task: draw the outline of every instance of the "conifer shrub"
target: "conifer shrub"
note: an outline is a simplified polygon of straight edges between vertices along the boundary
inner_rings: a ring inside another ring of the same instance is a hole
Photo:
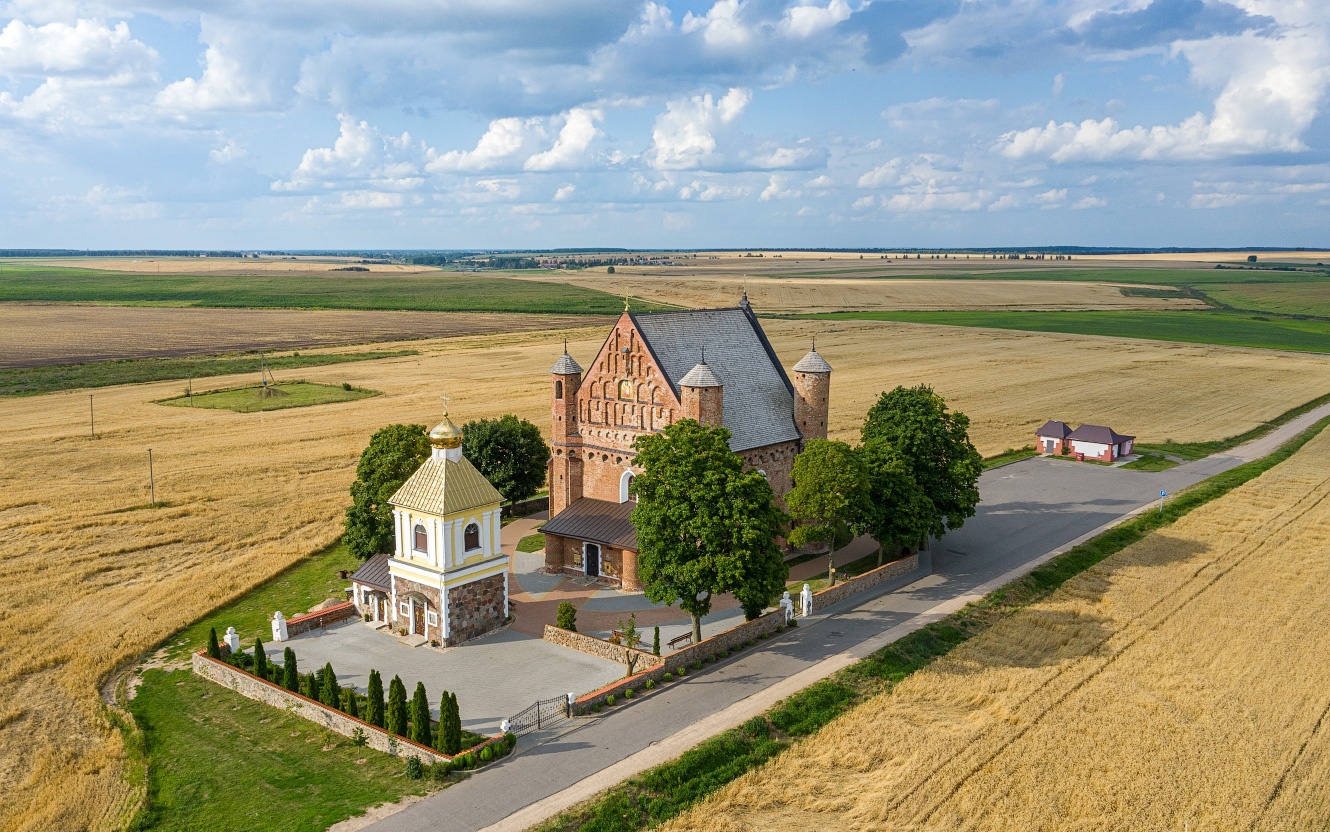
[[[372,725],[379,727],[384,727],[385,706],[384,699],[384,694],[381,676],[377,670],[371,670],[369,675],[366,698],[365,721]]]
[[[300,675],[298,671],[296,655],[292,648],[288,647],[284,649],[283,670],[283,676],[282,683],[283,687],[292,692],[299,692],[299,687]]]
[[[330,661],[325,666],[321,672],[321,680],[319,701],[328,706],[337,709],[341,709],[342,705],[341,689]]]
[[[426,746],[433,746],[429,708],[425,686],[418,681],[410,705],[410,734],[409,738],[413,741]]]
[[[347,688],[344,692],[344,701],[342,710],[350,716],[356,718],[360,718],[359,708],[357,702],[357,696],[354,691]]]
[[[405,773],[408,778],[414,780],[422,779],[424,772],[423,766],[419,757],[413,755],[407,758],[405,766]]]
[[[674,676],[671,672],[667,672],[662,676],[662,681],[666,683],[672,682],[674,680]]]
[[[430,775],[433,780],[441,782],[446,780],[452,769],[452,765],[446,761],[436,761],[430,768]]]
[[[616,701],[616,697],[612,694],[606,696],[605,704],[612,707]]]
[[[479,762],[483,764],[493,760],[493,753],[491,747],[487,745],[479,751]]]
[[[653,654],[657,656],[661,655],[660,629],[658,625],[654,626],[653,639]]]
[[[409,729],[409,721],[405,688],[399,676],[395,675],[389,684],[389,697],[385,714],[385,721],[384,728],[392,734],[406,737]]]
[[[517,736],[512,732],[507,732],[504,737],[504,742],[510,752],[517,745]]]
[[[211,627],[209,633],[207,647],[207,655],[212,658],[217,659],[221,659],[221,651],[215,627]]]
[[[683,677],[687,674],[687,667],[682,665],[675,671],[676,676]]]
[[[270,676],[266,654],[261,639],[256,638],[254,645],[254,674],[261,678],[266,679]]]
[[[438,736],[436,740],[436,749],[451,756],[457,754],[461,751],[462,737],[460,714],[457,703],[456,695],[445,691],[440,699],[440,715],[438,727]]]

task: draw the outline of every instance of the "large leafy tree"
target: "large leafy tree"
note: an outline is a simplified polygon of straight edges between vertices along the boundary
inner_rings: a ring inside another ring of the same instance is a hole
[[[393,424],[380,429],[371,438],[358,463],[356,480],[351,487],[352,505],[346,509],[344,540],[351,552],[364,560],[380,552],[391,552],[395,544],[395,535],[389,499],[429,456],[430,448],[425,426],[417,424]]]
[[[911,388],[899,387],[882,395],[869,411],[862,432],[862,447],[882,460],[894,453],[933,506],[927,532],[939,537],[948,529],[959,528],[967,518],[973,516],[980,498],[977,483],[982,467],[981,457],[968,438],[969,418],[962,413],[949,411],[943,398],[926,385]],[[870,470],[870,479],[881,475],[886,468]]]
[[[869,479],[864,464],[853,448],[846,443],[834,440],[812,439],[795,459],[792,472],[794,487],[785,497],[790,514],[799,523],[791,530],[789,541],[796,546],[823,541],[833,548],[838,530],[848,527],[857,533],[872,507],[869,502]]]
[[[463,454],[509,502],[515,502],[530,498],[544,484],[551,451],[535,424],[510,413],[497,419],[483,419],[466,423],[463,428]]]
[[[776,541],[785,518],[766,479],[758,471],[746,470],[741,458],[729,449],[730,432],[723,427],[707,427],[692,419],[682,419],[657,434],[642,435],[635,444],[642,473],[633,480],[632,490],[639,499],[632,515],[638,536],[638,571],[647,599],[660,603],[676,603],[692,617],[694,642],[701,641],[700,620],[709,611],[714,594],[734,592],[747,611],[760,610],[782,590],[789,572]]]
[[[932,531],[936,515],[934,506],[914,478],[909,466],[889,441],[877,439],[862,447],[858,452],[868,483],[868,498],[866,507],[857,527],[879,543],[878,565],[882,565],[884,552],[891,552],[893,557],[903,549],[920,545]]]

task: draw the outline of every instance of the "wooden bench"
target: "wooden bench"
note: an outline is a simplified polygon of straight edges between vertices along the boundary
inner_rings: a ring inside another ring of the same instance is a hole
[[[668,641],[668,645],[671,650],[676,650],[681,646],[691,646],[693,638],[691,631]]]

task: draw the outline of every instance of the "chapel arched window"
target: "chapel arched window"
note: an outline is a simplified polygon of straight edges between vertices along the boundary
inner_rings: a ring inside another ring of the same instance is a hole
[[[413,550],[420,552],[427,552],[428,548],[428,541],[425,527],[421,524],[417,524],[414,528],[413,543]]]
[[[469,551],[481,548],[480,535],[480,530],[478,524],[472,523],[466,526],[464,530],[464,550]]]

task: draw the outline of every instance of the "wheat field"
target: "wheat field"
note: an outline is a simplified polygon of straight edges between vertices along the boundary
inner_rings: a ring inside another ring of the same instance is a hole
[[[1325,432],[1283,464],[1069,581],[1046,601],[1022,611],[839,719],[770,764],[738,780],[664,829],[718,832],[782,828],[860,830],[1319,830],[1330,825],[1330,645],[1323,626],[1330,614],[1330,432]]]
[[[139,786],[126,782],[122,744],[98,697],[98,687],[117,666],[131,662],[178,629],[337,538],[356,459],[371,433],[388,422],[437,422],[444,388],[457,422],[512,412],[548,427],[548,371],[568,335],[570,352],[588,366],[607,332],[600,327],[559,332],[501,334],[410,342],[420,355],[292,371],[288,377],[374,388],[384,395],[356,402],[251,414],[159,406],[152,401],[177,394],[183,385],[173,381],[96,390],[98,439],[88,439],[87,393],[76,391],[0,401],[0,465],[8,480],[0,495],[0,766],[0,830],[109,829],[120,826],[136,804]],[[898,384],[930,383],[973,419],[972,436],[985,455],[1030,442],[1033,428],[1049,417],[1102,421],[1146,439],[1208,439],[1237,433],[1330,390],[1330,361],[1316,356],[1127,340],[876,323],[772,321],[766,325],[781,360],[789,367],[805,352],[812,336],[834,368],[832,433],[849,438],[878,392]],[[148,508],[147,449],[153,448],[159,508]],[[243,382],[238,376],[210,380],[218,388]]]

